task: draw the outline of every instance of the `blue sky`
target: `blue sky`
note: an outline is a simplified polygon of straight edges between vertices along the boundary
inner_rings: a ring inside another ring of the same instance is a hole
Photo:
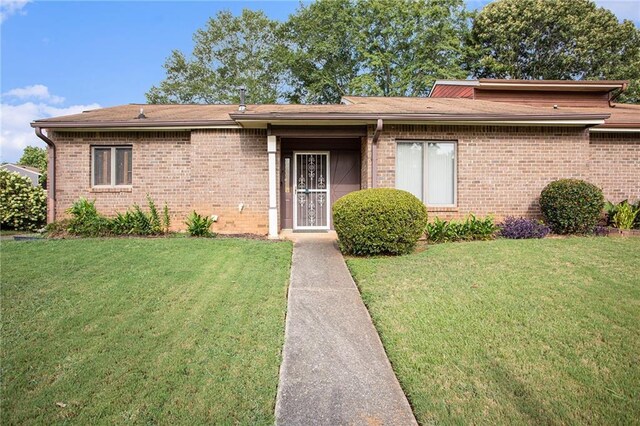
[[[228,9],[238,14],[243,8],[261,9],[274,19],[284,20],[299,6],[299,1],[192,1],[186,2],[164,1],[50,1],[0,0],[1,25],[1,42],[0,91],[2,95],[0,145],[0,161],[17,161],[25,145],[43,145],[34,135],[28,124],[33,119],[73,113],[92,108],[145,101],[144,93],[164,77],[163,63],[173,48],[191,52],[193,33],[204,25],[207,19],[219,10]],[[598,4],[614,11],[620,19],[627,18],[640,24],[640,0],[598,0]],[[474,9],[482,7],[490,0],[467,0],[468,7]]]

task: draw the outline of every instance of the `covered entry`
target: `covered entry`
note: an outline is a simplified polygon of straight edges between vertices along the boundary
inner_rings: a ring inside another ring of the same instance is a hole
[[[360,160],[361,138],[292,138],[282,137],[281,141],[280,190],[281,197],[280,208],[280,228],[302,231],[325,231],[333,228],[331,209],[334,202],[347,193],[361,189],[361,169]]]

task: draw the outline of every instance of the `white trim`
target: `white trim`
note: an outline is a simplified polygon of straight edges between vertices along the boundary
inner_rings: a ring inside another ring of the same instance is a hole
[[[479,81],[477,80],[471,79],[473,80],[436,80],[433,87],[434,87],[439,84],[443,85],[464,86],[473,86],[471,87],[479,86]]]
[[[602,128],[596,127],[594,128],[590,128],[589,131],[598,133],[602,132],[619,133],[640,133],[640,128],[607,128],[609,127]]]
[[[480,89],[488,87],[495,88],[513,87],[520,88],[528,88],[532,90],[543,90],[546,88],[558,88],[565,89],[569,88],[574,89],[600,89],[604,90],[608,89],[612,90],[621,88],[622,84],[582,84],[560,83],[545,83],[543,79],[532,83],[522,83],[500,82],[495,82],[479,81],[479,87]]]
[[[581,127],[601,125],[605,123],[604,119],[574,120],[524,120],[502,121],[496,120],[492,121],[474,120],[395,120],[391,118],[385,120],[385,124],[434,125],[450,125],[455,126],[464,125],[485,126],[489,125],[494,126],[539,126],[543,127],[564,126],[576,126]],[[290,119],[238,119],[237,121],[242,124],[242,128],[249,129],[263,129],[267,128],[269,124],[274,125],[325,125],[329,126],[342,125],[355,125],[376,124],[378,120],[356,119],[341,119],[338,117],[334,120]]]
[[[330,151],[295,151],[293,154],[293,178],[294,178],[292,195],[293,221],[292,226],[293,230],[330,230],[331,218],[331,196],[330,187],[331,183],[330,174],[331,165],[330,160]],[[326,211],[327,225],[325,226],[299,226],[297,223],[297,160],[298,155],[326,155],[326,163],[327,167],[326,172],[326,188],[323,190],[308,190],[311,192],[326,193]]]
[[[133,187],[133,184],[117,185],[116,182],[116,150],[126,148],[131,149],[131,160],[132,172],[133,170],[133,146],[129,144],[125,144],[121,145],[91,145],[91,152],[90,160],[91,164],[91,188],[103,189],[110,188],[120,188],[124,189]],[[110,149],[110,156],[111,185],[95,185],[95,149]]]
[[[276,177],[276,157],[277,145],[276,136],[272,135],[268,135],[267,138],[268,166],[268,176],[269,198],[269,210],[268,217],[269,225],[268,234],[269,238],[278,238],[277,208]]]
[[[429,140],[395,139],[396,149],[396,172],[398,168],[398,164],[397,145],[403,143],[417,143],[422,144],[422,180],[422,201],[425,206],[432,209],[445,208],[457,208],[458,182],[458,140]],[[428,192],[428,143],[449,143],[454,145],[454,162],[453,185],[453,204],[427,204]],[[397,189],[397,171],[395,184]]]
[[[204,129],[241,129],[244,127],[240,125],[228,125],[208,126],[205,125],[201,126],[170,126],[160,127],[161,126],[136,127],[58,127],[50,128],[56,131],[74,132],[112,131],[115,132],[140,131],[182,131]],[[40,127],[46,128],[46,123],[38,123]]]

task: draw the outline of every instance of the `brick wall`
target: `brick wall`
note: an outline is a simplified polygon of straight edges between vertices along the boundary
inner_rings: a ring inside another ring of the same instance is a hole
[[[191,132],[52,132],[51,137],[57,146],[56,193],[56,219],[64,218],[71,204],[80,197],[95,199],[98,210],[108,215],[124,211],[135,203],[146,206],[146,194],[150,195],[160,207],[167,203],[171,212],[173,229],[183,229],[186,216],[194,209],[202,214],[219,216],[219,221],[213,226],[214,231],[225,233],[253,233],[266,234],[268,223],[268,170],[265,131],[255,130],[225,129],[221,130],[195,130]],[[97,189],[91,187],[91,145],[120,145],[124,144],[133,146],[132,189]],[[240,203],[245,204],[241,213],[238,207]]]
[[[192,182],[189,190],[193,196],[192,206],[199,212],[219,215],[219,221],[213,226],[215,231],[225,233],[247,233],[266,234],[268,230],[268,160],[266,131],[257,129],[230,129],[226,130],[194,130],[191,135],[192,151]],[[239,206],[242,202],[243,208],[240,213]]]
[[[62,219],[71,204],[80,197],[95,199],[99,211],[109,215],[125,210],[135,203],[146,206],[146,193],[152,196],[161,208],[166,201],[171,211],[173,229],[184,229],[184,219],[193,209],[204,215],[217,214],[220,220],[214,226],[215,232],[267,234],[268,228],[268,162],[265,130],[243,129],[222,129],[185,132],[50,132],[57,147],[56,192],[56,219]],[[586,179],[602,187],[607,198],[613,201],[640,198],[640,137],[628,135],[592,134],[590,141],[588,131],[578,128],[475,126],[443,126],[385,125],[377,146],[377,187],[395,187],[396,140],[434,140],[457,141],[457,208],[429,209],[431,217],[462,217],[471,212],[480,215],[493,214],[498,218],[508,215],[539,217],[538,197],[544,186],[554,179],[571,177]],[[96,189],[91,187],[91,145],[133,145],[133,184],[131,189]],[[368,138],[361,145],[361,174],[363,187],[370,187],[372,179],[370,158],[374,128],[370,125]],[[281,147],[278,141],[278,169]]]
[[[613,202],[619,202],[625,199],[632,201],[640,200],[640,135],[633,134],[592,133],[590,139],[590,150],[589,173],[591,181],[602,188],[606,199]]]
[[[430,140],[457,141],[457,208],[429,208],[431,218],[437,216],[443,218],[462,217],[471,212],[480,215],[492,214],[498,218],[509,215],[539,217],[540,213],[538,202],[539,194],[546,184],[558,178],[588,178],[589,145],[588,132],[580,128],[483,126],[444,126],[386,125],[378,142],[378,168],[377,187],[395,187],[396,140]],[[373,129],[369,129],[369,139],[373,134]]]

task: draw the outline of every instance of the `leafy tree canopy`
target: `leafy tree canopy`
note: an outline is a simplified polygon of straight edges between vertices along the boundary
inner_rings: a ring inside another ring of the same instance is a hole
[[[620,22],[612,12],[603,8],[598,8],[594,2],[589,0],[498,0],[486,6],[475,16],[467,48],[467,67],[476,77],[527,79],[640,79],[640,32],[630,20]],[[633,88],[637,86],[637,82],[632,85],[629,95],[633,97]]]
[[[36,147],[32,146],[26,146],[18,163],[18,164],[22,165],[29,166],[36,168],[45,173],[47,169],[47,152],[45,148]]]
[[[290,72],[290,90],[286,95],[290,102],[339,102],[341,96],[346,94],[357,95],[412,96],[425,95],[436,78],[465,78],[467,74],[462,68],[463,39],[468,30],[468,16],[462,0],[364,0],[360,1],[340,0],[326,0],[301,6],[285,25],[285,38],[288,42],[287,66]]]
[[[164,65],[167,72],[166,78],[157,86],[152,87],[146,95],[149,103],[239,103],[239,87],[244,86],[247,90],[247,101],[254,103],[271,103],[276,101],[280,90],[282,73],[277,57],[274,53],[280,44],[278,37],[280,24],[269,19],[263,12],[244,9],[239,17],[228,11],[219,12],[214,18],[210,18],[204,29],[198,29],[194,36],[195,47],[190,58],[178,50],[174,50]]]
[[[320,0],[300,6],[285,23],[273,22],[261,11],[244,10],[239,17],[227,11],[219,13],[194,35],[194,48],[190,57],[176,49],[165,62],[166,78],[146,94],[150,103],[238,103],[238,86],[247,87],[247,103],[271,103],[281,101],[308,103],[337,103],[343,95],[411,96],[426,95],[435,79],[477,77],[527,79],[632,79],[626,102],[640,102],[640,31],[629,21],[618,22],[613,12],[597,7],[592,0],[496,0],[474,15],[466,11],[463,0]]]

